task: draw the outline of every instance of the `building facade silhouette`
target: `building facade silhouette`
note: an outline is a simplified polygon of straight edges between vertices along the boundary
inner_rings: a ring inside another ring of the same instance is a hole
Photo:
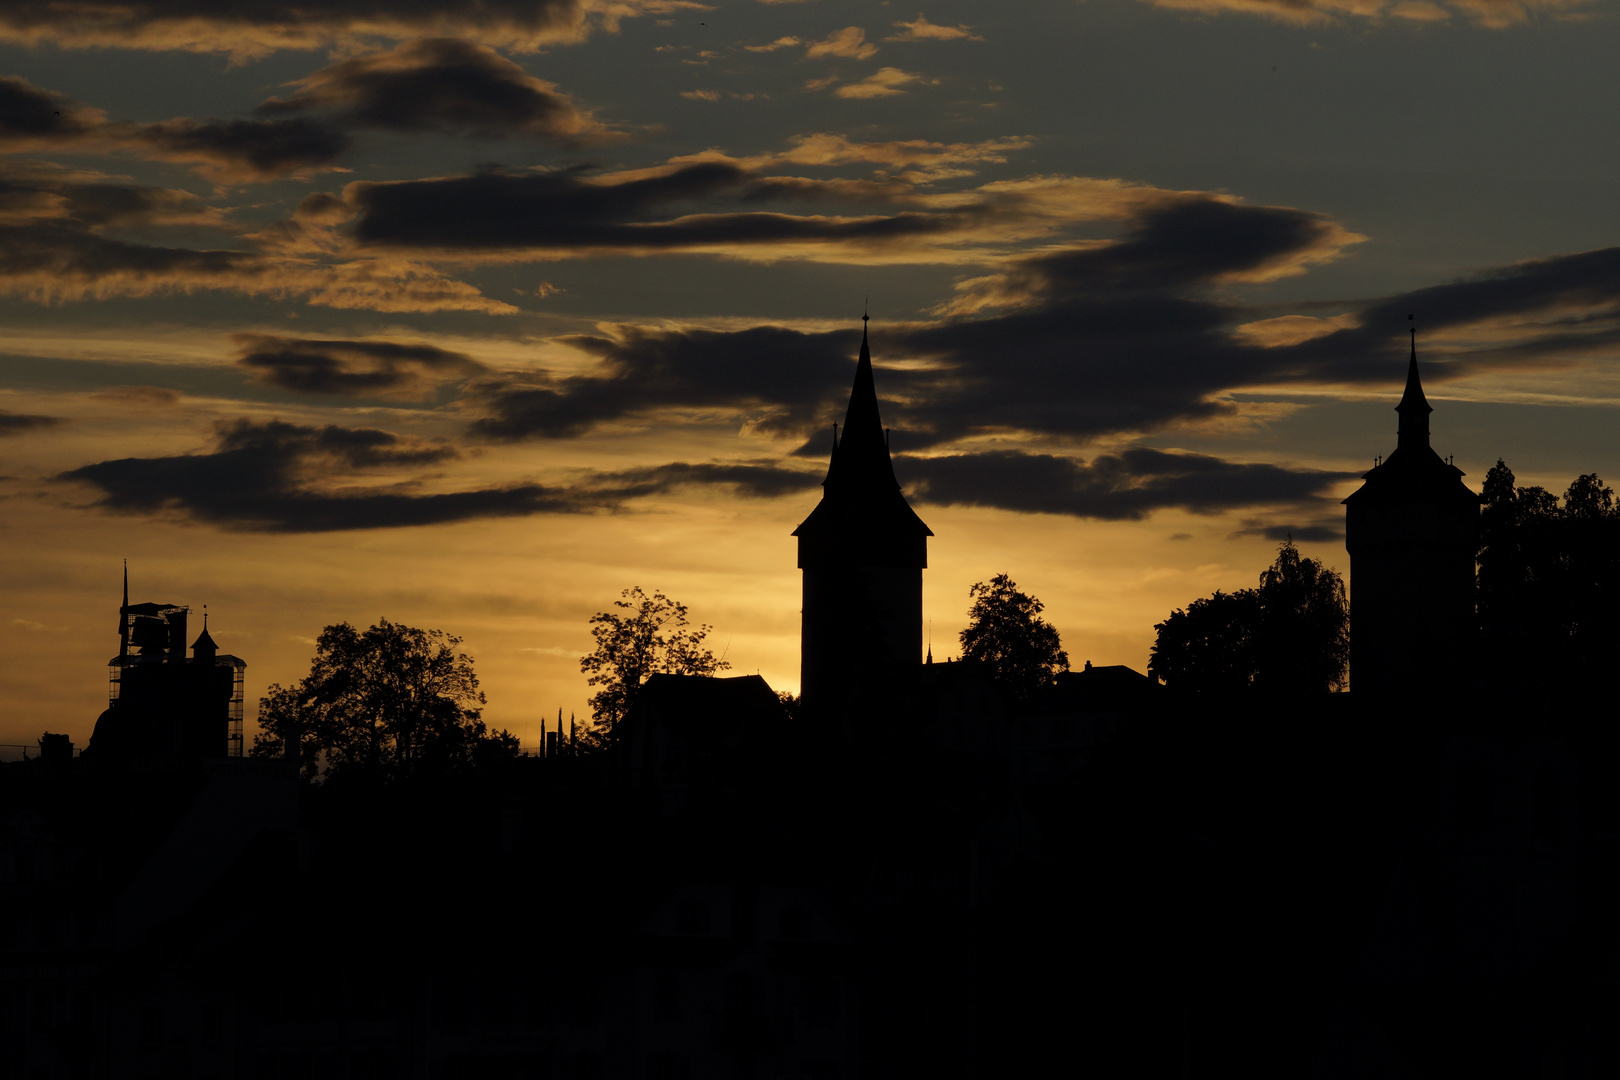
[[[1399,417],[1397,449],[1363,476],[1365,484],[1346,499],[1346,545],[1351,561],[1351,686],[1358,696],[1382,697],[1415,693],[1424,688],[1442,692],[1464,677],[1475,634],[1475,561],[1479,539],[1479,498],[1462,480],[1463,473],[1430,446],[1429,418],[1433,410],[1422,391],[1414,334],[1404,394],[1396,408]]]
[[[922,572],[927,567],[927,539],[933,533],[906,502],[893,468],[887,436],[880,416],[865,325],[854,382],[841,435],[837,428],[822,500],[793,534],[798,538],[798,564],[803,572],[801,695],[807,708],[820,709],[842,705],[855,685],[874,665],[920,663],[923,649]]]

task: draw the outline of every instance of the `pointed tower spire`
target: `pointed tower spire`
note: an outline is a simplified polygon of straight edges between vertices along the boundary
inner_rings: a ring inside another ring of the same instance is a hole
[[[1398,447],[1429,446],[1429,415],[1434,411],[1426,399],[1421,385],[1415,348],[1415,326],[1409,328],[1411,339],[1411,350],[1406,383],[1403,395],[1395,410],[1399,413]]]
[[[853,493],[898,491],[899,484],[894,472],[878,405],[866,325],[869,316],[863,314],[863,333],[855,377],[845,417],[823,485],[831,495],[835,489],[846,489]]]
[[[121,663],[128,658],[128,619],[129,597],[127,560],[125,558],[123,568],[123,595],[119,621],[120,651],[119,655]]]

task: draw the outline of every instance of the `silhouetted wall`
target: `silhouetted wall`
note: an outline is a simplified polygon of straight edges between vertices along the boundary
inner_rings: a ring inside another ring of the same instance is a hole
[[[1466,669],[1467,650],[1475,635],[1474,573],[1478,526],[1476,503],[1418,499],[1351,506],[1347,514],[1346,545],[1351,558],[1351,681],[1355,692],[1382,696],[1426,685],[1438,689],[1461,678]]]

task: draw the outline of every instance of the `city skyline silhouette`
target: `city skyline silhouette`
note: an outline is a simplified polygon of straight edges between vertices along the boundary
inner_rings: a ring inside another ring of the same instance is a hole
[[[1620,1071],[1612,1013],[1620,822],[1606,665],[1620,643],[1620,444],[1613,435],[1620,241],[1613,65],[1620,25],[1606,0],[1106,0],[891,8],[848,0],[496,0],[467,4],[138,3],[0,7],[0,1006],[0,1077],[429,1077],[627,1080],[1094,1075],[1600,1077]]]
[[[180,33],[161,2],[106,27],[0,18],[7,189],[21,202],[5,236],[19,260],[1,274],[0,486],[14,543],[5,571],[4,696],[21,713],[94,718],[98,696],[71,676],[101,656],[109,568],[129,557],[144,596],[213,606],[221,650],[255,657],[245,690],[247,740],[265,687],[298,678],[322,626],[387,618],[459,633],[479,654],[493,721],[520,733],[559,705],[578,712],[589,695],[576,670],[589,616],[629,585],[666,589],[730,637],[734,664],[797,688],[796,574],[783,563],[855,370],[858,304],[873,298],[872,346],[899,478],[924,521],[957,537],[924,574],[925,607],[945,640],[964,625],[969,586],[1004,570],[1042,599],[1078,663],[1145,665],[1157,621],[1192,597],[1248,587],[1284,536],[1347,574],[1338,504],[1387,445],[1369,442],[1405,362],[1407,314],[1421,313],[1427,393],[1450,412],[1434,448],[1478,482],[1500,456],[1524,482],[1560,492],[1577,474],[1620,475],[1609,441],[1603,314],[1614,206],[1599,196],[1608,148],[1544,120],[1570,100],[1609,101],[1598,73],[1608,23],[1537,6],[1390,8],[1381,20],[1310,5],[1242,12],[1213,0],[1202,23],[1172,5],[1112,0],[1104,13],[1033,6],[987,20],[966,7],[875,17],[857,5],[746,5],[720,20],[625,7],[617,24],[563,0],[555,22],[501,7],[483,24],[403,13],[356,39],[347,13],[219,8],[203,31]]]

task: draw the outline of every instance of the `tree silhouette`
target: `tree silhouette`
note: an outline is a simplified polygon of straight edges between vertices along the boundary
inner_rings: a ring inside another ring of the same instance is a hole
[[[1282,694],[1314,693],[1343,687],[1349,657],[1349,613],[1342,577],[1319,561],[1302,556],[1291,538],[1280,545],[1275,562],[1261,574],[1258,587],[1196,600],[1155,626],[1157,634],[1148,665],[1148,672],[1172,688],[1195,693],[1230,693],[1253,689]]]
[[[1339,574],[1319,561],[1302,556],[1290,537],[1281,544],[1274,564],[1261,574],[1258,595],[1261,616],[1256,637],[1256,686],[1263,690],[1285,693],[1306,693],[1340,689],[1344,685],[1349,657],[1349,612],[1344,583]]]
[[[618,722],[628,713],[638,689],[652,673],[712,675],[731,666],[724,658],[717,659],[703,643],[712,628],[707,623],[688,630],[687,607],[657,592],[649,596],[638,586],[622,591],[623,599],[613,602],[620,611],[599,612],[590,619],[596,649],[580,659],[581,670],[589,675],[588,685],[603,687],[590,698],[594,729],[590,734],[599,741],[610,737]]]
[[[1517,487],[1511,469],[1500,459],[1487,475],[1481,515],[1481,547],[1478,558],[1478,599],[1481,627],[1499,643],[1511,637],[1518,660],[1536,666],[1584,670],[1607,659],[1620,644],[1620,516],[1612,490],[1595,474],[1582,474],[1570,484],[1562,499],[1537,486]]]
[[[1036,598],[1018,590],[1015,582],[1005,573],[970,587],[970,594],[974,599],[969,611],[969,624],[960,634],[963,659],[986,663],[996,681],[1016,700],[1027,702],[1059,672],[1068,670],[1069,659],[1061,647],[1059,632],[1038,616],[1045,606]]]
[[[1212,596],[1192,601],[1185,610],[1175,609],[1165,621],[1155,625],[1156,640],[1149,653],[1148,672],[1174,690],[1197,693],[1233,693],[1251,688],[1257,666],[1255,632],[1260,619],[1258,592],[1248,588],[1230,594],[1217,590]]]
[[[517,738],[506,731],[490,734],[481,718],[482,695],[471,657],[456,650],[462,639],[437,630],[423,630],[382,620],[362,633],[346,622],[327,626],[320,635],[309,675],[289,688],[273,684],[261,701],[260,726],[252,751],[253,756],[281,755],[289,739],[299,738],[306,776],[312,778],[319,765],[332,775],[361,773],[377,779],[395,779],[420,773],[450,771],[478,761],[517,754]]]

